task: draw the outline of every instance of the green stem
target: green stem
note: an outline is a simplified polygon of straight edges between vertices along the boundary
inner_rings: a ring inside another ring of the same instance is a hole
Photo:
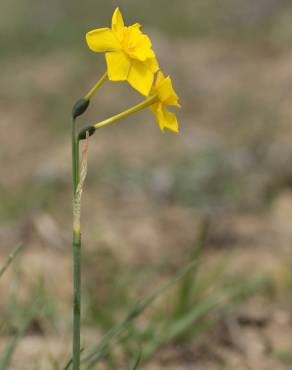
[[[84,98],[86,100],[91,100],[91,99],[96,92],[103,83],[104,83],[108,76],[107,72],[105,72],[101,78],[96,83],[86,95]]]
[[[73,370],[80,370],[80,327],[81,317],[80,313],[81,299],[81,255],[81,243],[80,232],[73,232],[73,249],[74,269],[73,273],[74,279],[74,288],[73,311]]]
[[[76,132],[76,118],[85,112],[89,104],[89,102],[92,97],[107,78],[107,71],[93,87],[83,99],[81,99],[74,105],[72,113],[71,129],[72,149],[72,171],[73,193],[73,241],[72,245],[73,259],[73,354],[72,356],[73,370],[80,370],[80,342],[81,306],[81,242],[80,219],[80,206],[78,198],[78,187],[80,179],[79,162],[79,143],[78,136]]]
[[[79,181],[79,143],[76,137],[76,120],[72,118],[72,164],[73,186],[73,241],[72,245],[73,251],[73,260],[74,264],[73,271],[73,321],[73,370],[80,370],[80,314],[81,292],[81,241],[80,224],[76,225],[74,221],[76,218],[74,213],[75,211],[75,201],[76,193]]]
[[[148,98],[142,102],[127,110],[123,112],[109,118],[94,125],[92,126],[96,129],[103,127],[107,125],[115,122],[119,120],[135,113],[150,106],[154,104],[158,101],[158,99],[157,95],[155,95]]]
[[[96,124],[88,126],[84,128],[80,131],[78,136],[78,140],[83,140],[86,138],[86,134],[90,135],[91,136],[95,133],[96,129],[102,128],[119,120],[133,114],[153,105],[154,104],[160,101],[157,95],[153,95],[153,96],[147,98],[147,99],[125,111],[122,112],[107,119]]]
[[[76,137],[76,119],[72,118],[71,124],[72,146],[72,166],[73,186],[73,200],[75,197],[75,195],[79,181],[79,143]]]

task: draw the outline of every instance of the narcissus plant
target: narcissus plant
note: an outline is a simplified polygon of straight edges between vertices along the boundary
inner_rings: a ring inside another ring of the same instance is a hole
[[[160,70],[152,45],[150,38],[141,31],[141,25],[137,23],[126,27],[121,12],[117,7],[112,18],[112,27],[94,29],[86,34],[86,40],[89,48],[95,52],[105,52],[107,70],[83,98],[79,99],[75,104],[72,111],[72,162],[73,184],[73,246],[74,274],[73,278],[74,294],[73,317],[73,351],[72,362],[73,370],[80,370],[80,329],[81,279],[81,236],[80,215],[82,190],[87,170],[87,156],[89,139],[97,130],[148,107],[155,115],[158,124],[162,132],[166,129],[176,133],[180,130],[176,115],[166,108],[170,106],[181,108],[170,77],[165,77]],[[94,95],[106,80],[115,81],[127,81],[136,90],[143,95],[143,101],[127,110],[98,123],[89,125],[77,132],[77,124],[76,119],[86,111]],[[86,140],[82,155],[82,159],[79,163],[79,144],[81,140]]]

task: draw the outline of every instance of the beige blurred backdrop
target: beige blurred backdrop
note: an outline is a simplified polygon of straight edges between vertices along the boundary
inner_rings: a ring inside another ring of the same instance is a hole
[[[290,263],[292,236],[292,148],[291,144],[292,122],[292,5],[290,0],[184,0],[112,1],[2,0],[0,19],[0,222],[1,262],[20,240],[27,247],[0,284],[0,320],[3,324],[0,340],[1,349],[7,343],[21,314],[13,316],[13,309],[34,300],[37,282],[41,280],[46,312],[38,317],[19,345],[11,368],[20,369],[23,361],[35,361],[39,369],[50,369],[49,355],[64,359],[68,357],[70,345],[71,259],[70,253],[71,217],[70,114],[73,103],[87,92],[105,71],[104,55],[92,53],[86,46],[85,33],[91,29],[110,26],[112,11],[119,5],[127,24],[142,23],[144,31],[150,35],[164,73],[171,75],[182,105],[179,114],[180,134],[161,133],[151,113],[143,112],[100,131],[90,140],[88,177],[86,181],[82,208],[85,300],[84,307],[84,341],[88,344],[116,321],[132,302],[151,290],[151,285],[169,276],[186,262],[199,233],[201,222],[207,216],[211,223],[209,239],[203,253],[203,263],[208,267],[220,260],[229,258],[227,270],[239,277],[257,272],[267,274],[271,280],[270,293],[263,298],[256,294],[251,301],[241,303],[235,317],[243,316],[250,324],[236,324],[244,349],[231,336],[229,348],[221,337],[204,332],[203,339],[187,342],[193,356],[188,360],[180,360],[181,350],[170,344],[174,359],[162,366],[164,353],[146,364],[144,368],[197,369],[245,369],[246,361],[257,369],[289,369],[292,336]],[[130,107],[141,99],[127,84],[106,82],[95,96],[87,112],[79,121],[80,127],[97,122]],[[197,355],[199,341],[206,354]],[[219,323],[212,328],[222,333]],[[13,306],[11,302],[15,296],[19,299]],[[220,352],[220,361],[212,352]],[[212,348],[205,344],[214,341]]]

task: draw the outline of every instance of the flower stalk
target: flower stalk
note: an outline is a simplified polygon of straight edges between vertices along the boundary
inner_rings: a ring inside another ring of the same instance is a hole
[[[157,102],[157,96],[155,95],[150,97],[141,103],[138,104],[127,110],[109,118],[94,125],[92,126],[96,129],[106,126],[119,120],[133,114],[138,112],[152,105],[156,102]]]
[[[155,95],[148,98],[142,102],[125,111],[122,112],[96,124],[88,126],[84,128],[80,131],[78,136],[78,140],[83,140],[86,138],[86,134],[90,135],[91,136],[95,133],[96,129],[99,129],[124,118],[140,111],[156,103],[158,98],[157,95]]]
[[[79,99],[75,104],[72,111],[71,130],[72,162],[73,201],[73,239],[72,243],[73,265],[73,354],[72,358],[73,364],[73,370],[80,370],[80,334],[81,312],[81,236],[80,213],[80,207],[82,187],[86,174],[86,170],[85,173],[84,178],[81,185],[80,177],[79,160],[79,142],[77,134],[76,119],[86,111],[89,105],[90,100],[99,88],[105,81],[107,78],[107,71],[97,82],[84,98]]]
[[[100,87],[106,80],[108,77],[108,75],[106,71],[103,75],[96,83],[91,89],[85,96],[84,99],[90,101],[93,96]]]
[[[79,99],[75,104],[73,107],[72,111],[72,115],[73,119],[75,119],[83,114],[87,109],[90,103],[90,101],[93,96],[96,92],[106,80],[108,76],[107,72],[106,71],[103,75],[89,91],[84,97]]]

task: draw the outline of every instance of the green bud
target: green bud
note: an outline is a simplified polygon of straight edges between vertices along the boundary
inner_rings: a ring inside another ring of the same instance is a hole
[[[82,98],[78,100],[73,107],[72,112],[73,118],[75,119],[79,116],[83,114],[87,109],[89,105],[90,101],[87,99]]]
[[[86,138],[87,132],[89,136],[91,136],[95,133],[96,129],[94,126],[88,126],[86,127],[79,132],[78,138],[79,142],[81,140],[87,139]]]

